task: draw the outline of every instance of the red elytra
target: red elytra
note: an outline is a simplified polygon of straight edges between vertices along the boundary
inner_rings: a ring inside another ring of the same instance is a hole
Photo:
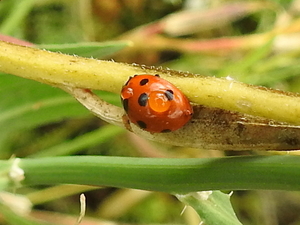
[[[130,77],[122,89],[121,94],[121,98],[124,109],[125,110],[130,121],[143,129],[152,133],[158,133],[174,131],[184,126],[191,118],[193,113],[193,109],[188,99],[179,89],[169,82],[161,78],[157,75],[153,76],[154,75],[135,75],[134,77]]]

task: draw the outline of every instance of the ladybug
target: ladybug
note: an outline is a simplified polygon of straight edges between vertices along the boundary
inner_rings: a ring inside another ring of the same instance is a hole
[[[146,74],[147,75],[136,75],[130,78],[123,87],[121,93],[121,100],[125,111],[130,121],[141,128],[152,133],[164,133],[174,131],[184,126],[191,118],[193,113],[193,109],[187,97],[177,88],[172,84],[156,75],[155,76]]]

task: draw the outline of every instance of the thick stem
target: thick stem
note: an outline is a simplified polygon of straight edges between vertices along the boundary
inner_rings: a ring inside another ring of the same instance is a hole
[[[37,49],[0,42],[0,71],[35,80],[52,85],[64,85],[81,88],[95,89],[119,93],[122,86],[130,76],[137,74],[159,74],[179,88],[191,101],[197,104],[220,108],[229,110],[242,112],[247,114],[265,117],[271,119],[288,122],[296,124],[300,124],[300,103],[298,95],[244,84],[228,79],[222,79],[211,77],[207,77],[185,73],[181,73],[177,71],[167,70],[157,68],[132,65],[110,61],[103,61],[72,56],[49,52]]]
[[[82,156],[74,156],[72,157],[63,157],[32,159],[22,159],[19,164],[20,168],[24,170],[25,174],[25,178],[22,182],[23,185],[60,184],[78,184],[101,185],[117,187],[130,188],[158,191],[173,193],[186,193],[207,190],[215,190],[257,189],[290,190],[300,190],[300,181],[296,178],[300,177],[300,162],[298,156],[263,156],[241,157],[234,157],[203,159],[171,159],[116,157]]]

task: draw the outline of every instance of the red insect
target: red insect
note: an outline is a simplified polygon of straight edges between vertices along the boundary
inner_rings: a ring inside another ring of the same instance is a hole
[[[177,88],[172,84],[156,75],[135,75],[134,77],[130,77],[122,89],[121,96],[122,103],[130,121],[143,129],[152,133],[159,133],[175,131],[185,125],[191,118],[193,113],[193,109],[187,97]]]

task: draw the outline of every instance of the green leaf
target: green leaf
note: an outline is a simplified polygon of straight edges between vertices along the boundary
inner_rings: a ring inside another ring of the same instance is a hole
[[[36,2],[36,0],[26,0],[24,1],[14,1],[13,5],[11,8],[11,12],[5,12],[7,15],[4,20],[0,26],[0,33],[10,35],[15,31],[28,15]]]
[[[196,210],[202,221],[207,225],[241,225],[240,221],[237,218],[233,209],[231,205],[230,199],[230,195],[222,193],[221,191],[204,191],[200,192],[196,192],[183,195],[177,195],[178,199]]]
[[[84,57],[89,57],[102,58],[107,57],[123,49],[124,48],[129,46],[131,42],[127,41],[113,41],[109,42],[100,42],[102,43],[95,42],[73,43],[63,44],[37,45],[37,47],[51,51],[55,52],[59,52],[67,54],[73,54]]]
[[[82,135],[69,141],[53,146],[47,149],[44,149],[32,155],[29,156],[32,157],[42,157],[57,156],[73,154],[80,150],[102,143],[109,139],[114,137],[120,133],[126,131],[122,128],[111,125],[107,125],[98,129]]]
[[[0,95],[2,96],[0,99],[0,127],[2,127],[0,134],[0,146],[9,133],[16,130],[33,128],[40,125],[63,120],[63,119],[73,117],[80,117],[89,115],[89,111],[82,106],[74,99],[66,93],[59,89],[33,81],[16,77],[10,75],[0,74]]]

